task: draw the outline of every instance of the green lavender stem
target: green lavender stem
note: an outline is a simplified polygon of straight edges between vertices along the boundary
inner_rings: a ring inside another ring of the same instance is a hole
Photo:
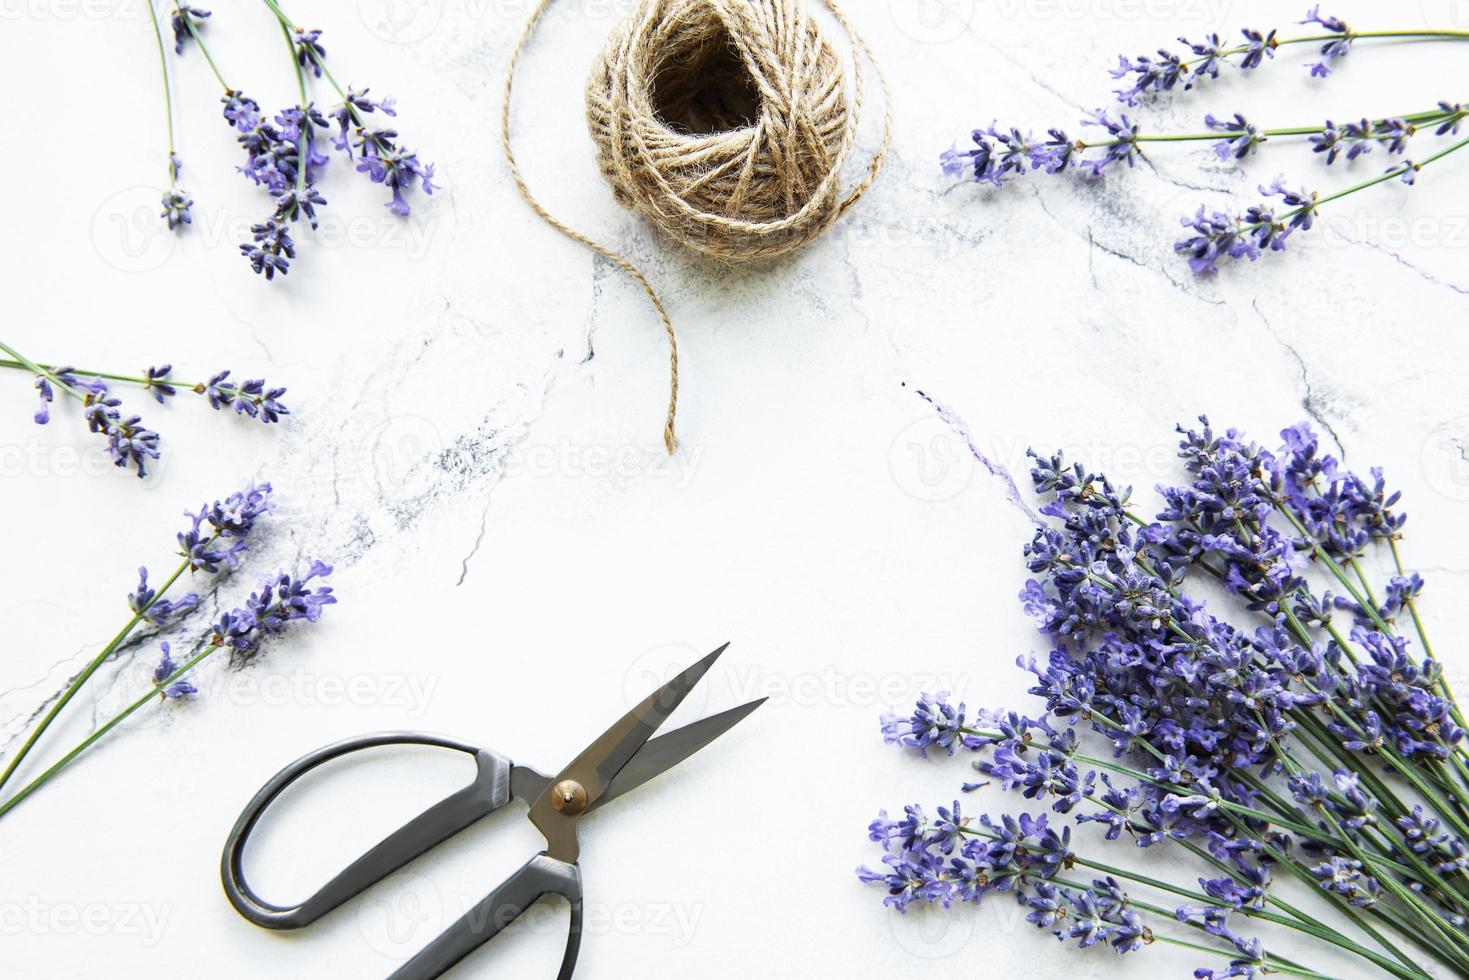
[[[1113,140],[1090,142],[1083,140],[1076,141],[1076,149],[1105,148],[1120,145],[1125,142],[1188,142],[1231,139],[1248,135],[1248,131],[1240,129],[1218,129],[1207,132],[1151,134],[1138,135],[1129,140]],[[1379,122],[1385,119],[1400,119],[1412,127],[1421,127],[1459,121],[1469,116],[1469,109],[1447,110],[1437,108],[1395,117],[1381,117],[1373,122]],[[1289,127],[1260,129],[1256,133],[1262,137],[1285,137],[1318,135],[1326,131],[1326,125],[1306,125]]]
[[[12,356],[13,361],[0,361],[0,365],[16,367],[30,372],[39,377],[44,377],[55,386],[85,404],[89,402],[89,395],[78,390],[63,380],[56,372],[54,367],[39,364],[30,360],[2,341],[0,341],[0,350]]]
[[[56,375],[57,366],[22,360],[12,360],[0,358],[0,368],[18,369],[44,376],[54,383],[67,387]],[[132,376],[82,369],[72,369],[71,373],[75,376],[95,377],[149,388],[155,387],[161,382],[151,381],[147,377]],[[203,394],[209,386],[202,382],[194,383],[166,378],[162,383]],[[222,383],[214,386],[223,393],[248,398],[253,396],[244,395],[238,387]],[[0,343],[0,350],[15,354],[11,349]],[[85,401],[85,394],[76,394]]]
[[[1403,971],[1385,957],[1357,944],[1324,926],[1308,922],[1299,922],[1267,911],[1244,908],[1236,911],[1250,918],[1256,918],[1299,931],[1372,961],[1384,969],[1408,980],[1418,980],[1423,974]],[[1132,871],[1074,856],[1074,864],[1119,879],[1133,882],[1204,905],[1234,909],[1229,904],[1203,893]],[[1138,901],[1129,895],[1128,903],[1171,919],[1175,916],[1172,910]],[[996,836],[978,828],[960,826],[959,833],[994,840]],[[1052,881],[1085,891],[1088,885],[1052,877]],[[1041,878],[1031,871],[1030,876]]]
[[[167,687],[220,648],[212,644],[181,666],[168,677],[161,681],[99,728],[44,772],[0,805],[0,818],[54,777],[90,747],[155,697],[160,696]]]
[[[365,138],[382,148],[379,138],[366,131],[367,125],[358,109],[347,97],[347,92],[337,80],[324,60],[317,55],[315,51],[307,49],[306,53],[315,67],[319,68],[346,108],[354,124]],[[289,37],[298,27],[274,0],[262,0],[273,13]]]
[[[210,52],[208,47],[192,16],[180,6],[175,8],[175,10],[198,46],[200,51],[217,80],[226,93],[236,92],[225,80]]]
[[[300,99],[299,107],[303,114],[307,111],[309,101],[307,95],[304,68],[298,60],[296,47],[292,37],[292,28],[282,20],[279,25],[286,43],[297,85]],[[298,138],[297,150],[296,187],[298,193],[304,190],[308,165],[308,156],[306,134],[309,123],[303,121]]]
[[[136,613],[71,682],[30,734],[0,775],[0,787],[6,783],[55,719],[82,687],[113,654],[142,620],[149,609],[161,599],[189,567],[190,561],[186,558],[157,590],[155,595],[142,610]],[[204,547],[211,546],[218,537],[211,537]]]
[[[145,0],[157,46],[161,76],[167,128],[170,187],[176,189],[178,174],[176,162],[173,111],[170,82],[164,38],[153,0]]]
[[[1320,43],[1345,39],[1351,41],[1366,39],[1410,39],[1469,40],[1469,31],[1459,30],[1386,30],[1380,31],[1349,32],[1345,35],[1337,33],[1306,35],[1272,41],[1271,47],[1276,48],[1301,44]],[[1250,46],[1242,45],[1219,51],[1217,57],[1224,58],[1250,51]],[[1184,66],[1190,67],[1204,62],[1212,56],[1204,56],[1183,61]]]

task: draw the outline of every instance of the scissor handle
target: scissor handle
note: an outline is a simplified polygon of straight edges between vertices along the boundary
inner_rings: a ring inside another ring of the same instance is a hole
[[[310,924],[443,842],[506,804],[511,798],[512,762],[496,754],[448,737],[416,732],[385,732],[350,738],[324,747],[293,762],[265,784],[245,808],[227,839],[220,868],[225,893],[236,910],[253,924],[272,929],[296,929]],[[261,900],[248,885],[241,869],[242,857],[249,835],[269,805],[290,785],[310,771],[334,759],[364,749],[397,744],[421,745],[451,749],[474,756],[477,768],[475,782],[434,805],[369,850],[302,903],[287,908]]]
[[[570,904],[570,924],[567,945],[557,980],[571,980],[578,954],[582,931],[582,889],[579,866],[552,858],[543,853],[531,859],[487,897],[467,912],[443,933],[390,976],[389,980],[434,980],[499,933],[540,899],[549,895],[563,895]]]

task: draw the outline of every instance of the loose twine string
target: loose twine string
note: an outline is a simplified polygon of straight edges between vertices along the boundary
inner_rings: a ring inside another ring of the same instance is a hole
[[[854,58],[850,95],[842,58],[798,0],[639,0],[631,15],[614,31],[590,75],[586,91],[587,120],[602,171],[618,200],[694,251],[730,262],[780,255],[816,239],[867,192],[880,172],[891,142],[891,106],[887,81],[866,42],[851,26],[835,0],[821,0],[856,49],[872,64],[883,93],[883,133],[867,171],[843,194],[841,168],[854,147],[863,100],[862,58]],[[552,0],[538,0],[510,57],[502,109],[502,142],[515,184],[531,208],[553,228],[599,253],[634,278],[647,295],[665,328],[670,350],[670,392],[663,438],[669,454],[677,448],[675,427],[679,387],[678,349],[674,326],[658,294],[641,270],[623,255],[554,217],[530,190],[512,149],[510,123],[513,86],[521,55]]]

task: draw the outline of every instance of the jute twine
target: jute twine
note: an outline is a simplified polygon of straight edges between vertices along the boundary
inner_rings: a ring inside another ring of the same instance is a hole
[[[877,68],[884,101],[883,138],[863,176],[843,192],[841,171],[855,144],[862,103],[862,58],[854,58],[850,86],[843,59],[799,0],[638,0],[630,16],[617,27],[590,75],[586,95],[588,124],[600,166],[618,201],[646,218],[675,240],[702,254],[730,262],[775,256],[803,246],[823,233],[870,188],[882,167],[891,139],[891,113],[886,80]],[[594,250],[634,277],[649,297],[665,328],[670,348],[670,394],[663,439],[670,454],[676,449],[678,350],[673,324],[657,293],[642,272],[625,257],[555,218],[530,191],[513,153],[510,136],[511,95],[518,61],[543,14],[556,0],[539,0],[512,54],[502,112],[502,140],[515,183],[533,210],[562,233]],[[877,67],[864,40],[855,32],[834,0],[821,0],[856,49]]]

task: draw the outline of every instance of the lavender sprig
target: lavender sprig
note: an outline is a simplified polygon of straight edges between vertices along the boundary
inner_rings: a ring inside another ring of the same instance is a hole
[[[189,514],[191,526],[178,534],[182,561],[167,579],[155,589],[149,585],[147,568],[139,568],[139,586],[126,598],[132,615],[126,624],[77,675],[45,713],[0,774],[0,787],[8,781],[58,715],[102,665],[117,653],[135,629],[145,621],[157,627],[169,624],[197,608],[201,598],[192,591],[174,601],[164,597],[186,572],[220,573],[223,568],[234,569],[254,527],[272,508],[272,489],[269,483],[256,484],[252,482],[239,492],[200,508],[198,514]]]
[[[164,218],[170,231],[176,231],[192,223],[191,209],[193,201],[178,183],[182,165],[176,153],[171,88],[163,36],[157,13],[150,0],[148,10],[158,52],[164,102],[168,143],[167,162],[169,185],[162,195],[161,200],[163,207],[160,217]],[[181,24],[176,13],[173,24],[176,51],[182,51]],[[205,17],[209,16],[208,12],[198,11]]]
[[[1193,233],[1175,243],[1175,251],[1186,257],[1194,273],[1207,275],[1218,272],[1218,262],[1223,258],[1257,260],[1263,253],[1283,251],[1292,233],[1310,230],[1321,206],[1397,178],[1406,185],[1415,186],[1421,169],[1469,145],[1466,138],[1418,162],[1408,160],[1386,169],[1382,174],[1323,197],[1313,192],[1288,190],[1281,178],[1258,189],[1263,197],[1278,197],[1287,210],[1280,212],[1262,204],[1251,205],[1240,215],[1230,215],[1202,205],[1193,216],[1183,218],[1180,223]]]
[[[1189,90],[1205,79],[1217,79],[1223,67],[1233,67],[1241,72],[1251,72],[1275,56],[1278,49],[1291,45],[1320,44],[1320,59],[1307,65],[1312,77],[1327,77],[1340,59],[1347,55],[1356,41],[1364,39],[1416,39],[1469,40],[1469,30],[1407,30],[1353,31],[1339,18],[1321,14],[1317,5],[1298,23],[1318,25],[1322,31],[1311,34],[1281,38],[1277,30],[1262,31],[1246,27],[1239,32],[1244,42],[1226,45],[1218,34],[1208,34],[1201,43],[1181,37],[1177,39],[1188,49],[1184,55],[1160,48],[1153,54],[1130,58],[1119,55],[1118,66],[1109,73],[1115,80],[1126,80],[1126,87],[1115,90],[1118,100],[1129,106],[1137,106],[1146,96],[1178,90]]]
[[[25,786],[0,805],[0,818],[52,779],[81,755],[138,710],[155,700],[180,700],[198,692],[196,687],[183,677],[209,657],[222,649],[228,649],[232,658],[254,658],[264,638],[285,632],[294,622],[319,622],[324,607],[337,601],[330,586],[310,584],[331,575],[332,567],[318,561],[310,561],[307,571],[300,574],[284,571],[269,580],[240,607],[221,617],[206,640],[204,648],[181,665],[174,662],[169,644],[162,644],[162,658],[153,673],[153,686]]]
[[[33,418],[37,424],[48,424],[50,417],[50,405],[57,389],[79,401],[83,407],[83,416],[90,431],[105,438],[108,452],[117,468],[134,467],[139,478],[146,476],[146,462],[159,459],[159,435],[143,426],[141,418],[135,415],[124,418],[120,410],[121,401],[111,394],[102,378],[82,379],[70,368],[47,368],[32,362],[1,341],[0,348],[14,359],[13,364],[36,374],[35,384],[41,403]]]
[[[287,393],[287,388],[269,386],[264,379],[230,380],[231,370],[220,371],[204,382],[191,383],[172,378],[172,364],[149,366],[141,376],[89,371],[43,364],[21,359],[0,359],[0,367],[38,372],[35,383],[40,399],[40,405],[34,417],[37,424],[47,424],[56,383],[76,389],[91,397],[95,404],[88,411],[96,411],[96,404],[113,411],[122,403],[113,396],[105,382],[123,383],[140,387],[162,405],[182,389],[204,396],[213,409],[221,411],[232,408],[235,413],[270,424],[291,413],[281,399]]]

